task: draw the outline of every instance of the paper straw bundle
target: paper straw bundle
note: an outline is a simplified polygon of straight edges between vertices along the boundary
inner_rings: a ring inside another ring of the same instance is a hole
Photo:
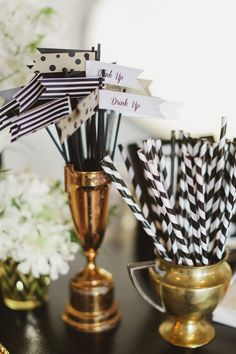
[[[222,118],[220,138],[218,143],[213,143],[205,139],[193,139],[181,131],[179,139],[173,139],[176,134],[172,133],[172,140],[176,140],[171,144],[176,153],[172,156],[171,168],[167,170],[165,158],[163,153],[161,140],[148,140],[143,142],[142,148],[138,150],[137,155],[141,163],[150,200],[146,199],[137,180],[129,158],[124,148],[120,146],[121,153],[133,185],[137,202],[129,191],[122,178],[116,169],[111,159],[107,156],[101,163],[104,170],[110,177],[118,190],[137,218],[142,224],[147,234],[152,237],[158,253],[163,259],[179,264],[192,266],[212,264],[221,260],[224,255],[228,228],[234,211],[236,192],[236,145],[234,141],[226,141],[226,130],[227,124],[226,119]],[[160,225],[162,230],[160,234]]]
[[[66,164],[72,164],[77,171],[94,171],[102,169],[99,163],[108,153],[114,158],[121,119],[121,113],[116,113],[113,109],[99,109],[99,93],[105,87],[104,82],[105,71],[98,76],[91,77],[86,71],[87,59],[95,63],[100,61],[100,44],[95,51],[94,47],[88,50],[60,49],[44,48],[38,49],[34,62],[29,68],[34,73],[34,77],[23,87],[0,93],[7,98],[6,103],[0,110],[0,130],[8,129],[12,142],[46,127],[46,130]]]
[[[75,49],[38,48],[36,52],[32,54],[32,64],[28,65],[29,75],[35,74],[25,86],[0,92],[0,96],[4,97],[6,101],[3,107],[0,107],[0,131],[7,129],[12,143],[41,129],[45,128],[66,164],[73,164],[75,169],[81,171],[94,171],[102,169],[99,162],[109,153],[113,158],[115,153],[122,114],[129,116],[149,116],[157,118],[164,118],[160,106],[165,103],[173,110],[176,105],[157,97],[151,97],[148,88],[150,80],[138,79],[143,70],[114,63],[108,63],[100,61],[102,47],[98,44],[97,49],[93,47],[87,50]]]

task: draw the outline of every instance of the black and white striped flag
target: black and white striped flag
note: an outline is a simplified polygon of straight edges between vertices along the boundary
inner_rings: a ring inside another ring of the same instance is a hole
[[[48,100],[57,99],[62,97],[68,95],[73,98],[85,97],[101,85],[101,78],[83,77],[72,77],[68,78],[41,78],[39,79],[41,83],[45,90],[39,98],[39,99]]]
[[[36,101],[42,94],[45,89],[39,79],[40,79],[42,75],[40,74],[36,74],[34,78],[16,94],[14,95],[14,99],[18,102],[20,106],[19,111],[20,113],[24,112],[31,106],[36,102]]]
[[[6,104],[2,107],[0,109],[0,131],[10,126],[11,122],[11,118],[15,116],[19,111],[20,106],[18,102],[17,101],[13,99],[13,100]]]
[[[12,142],[24,136],[34,132],[51,124],[56,122],[71,113],[71,107],[70,98],[67,96],[61,99],[42,105],[32,110],[22,114],[12,119],[12,123],[10,131],[11,131],[11,140]]]

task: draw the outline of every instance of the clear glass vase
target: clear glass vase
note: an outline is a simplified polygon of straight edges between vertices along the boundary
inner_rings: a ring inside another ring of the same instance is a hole
[[[3,300],[6,306],[14,310],[30,310],[38,307],[44,304],[48,299],[49,277],[45,276],[41,276],[38,278],[33,277],[31,273],[26,275],[21,272],[17,269],[18,263],[12,260],[13,259],[9,259],[2,263],[2,270],[1,285]]]

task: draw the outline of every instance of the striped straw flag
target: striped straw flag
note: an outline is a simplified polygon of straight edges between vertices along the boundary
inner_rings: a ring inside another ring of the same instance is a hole
[[[20,113],[24,112],[31,106],[32,106],[42,94],[45,89],[39,79],[43,76],[40,74],[36,74],[32,80],[18,92],[14,95],[14,99],[18,102],[20,107],[19,111]]]
[[[39,99],[48,100],[57,99],[62,97],[68,95],[73,98],[84,97],[88,95],[93,91],[100,86],[103,79],[101,78],[84,77],[78,78],[71,77],[69,78],[40,78],[40,82],[45,90],[39,98]]]
[[[56,122],[71,113],[71,106],[69,97],[63,97],[62,99],[56,100],[44,105],[42,105],[32,110],[22,114],[12,119],[11,130],[10,128],[11,134],[11,140],[12,142],[24,136],[34,132],[51,124]]]
[[[20,106],[18,102],[17,101],[13,99],[13,100],[6,104],[2,107],[0,109],[0,131],[10,126],[11,124],[11,118],[15,116],[19,111]]]

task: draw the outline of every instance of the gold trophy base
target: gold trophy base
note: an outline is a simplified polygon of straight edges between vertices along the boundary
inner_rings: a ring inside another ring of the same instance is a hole
[[[173,317],[168,319],[161,324],[159,328],[159,332],[163,339],[172,344],[177,346],[190,348],[194,348],[202,346],[209,343],[213,339],[215,335],[215,331],[213,327],[205,320],[192,320],[180,321]]]
[[[63,321],[69,326],[79,331],[92,333],[96,333],[110,330],[116,327],[120,320],[120,313],[118,307],[113,298],[114,288],[113,280],[111,274],[103,269],[96,268],[91,272],[90,268],[78,274],[71,280],[70,287],[70,302],[67,306],[62,317]]]

